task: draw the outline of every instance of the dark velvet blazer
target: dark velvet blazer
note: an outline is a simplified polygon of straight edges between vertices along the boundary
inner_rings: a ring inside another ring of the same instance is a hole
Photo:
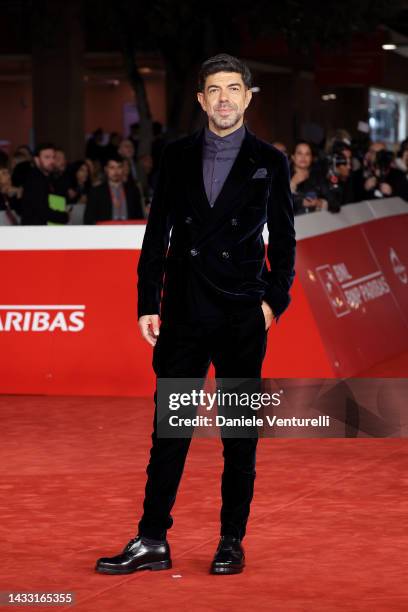
[[[288,162],[286,156],[273,146],[259,139],[246,128],[246,134],[234,164],[213,207],[209,206],[203,182],[202,155],[204,130],[168,144],[163,152],[157,186],[152,201],[138,266],[138,317],[147,314],[160,314],[162,320],[175,321],[182,318],[185,307],[187,281],[190,274],[197,274],[217,295],[228,301],[252,304],[268,301],[277,319],[290,303],[289,290],[294,279],[295,239],[293,203],[290,185]],[[267,254],[268,269],[262,232],[265,222],[269,231]]]
[[[85,209],[84,220],[84,224],[95,224],[101,221],[107,221],[112,220],[113,212],[113,205],[108,184],[106,182],[91,189],[88,195],[88,201]],[[128,182],[124,187],[126,197],[127,211],[128,219],[143,219],[143,214],[140,193],[137,187]]]

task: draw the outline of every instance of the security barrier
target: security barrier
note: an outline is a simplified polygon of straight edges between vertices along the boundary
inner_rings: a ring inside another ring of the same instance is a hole
[[[145,228],[144,224],[122,226],[0,227],[0,238],[2,286],[0,310],[0,393],[38,394],[149,395],[153,390],[152,348],[141,338],[137,322],[136,270]],[[290,308],[270,330],[263,372],[264,377],[297,378],[376,376],[408,376],[408,203],[396,198],[346,205],[338,215],[323,211],[296,218],[298,246],[296,272]],[[265,243],[269,237],[265,228]]]

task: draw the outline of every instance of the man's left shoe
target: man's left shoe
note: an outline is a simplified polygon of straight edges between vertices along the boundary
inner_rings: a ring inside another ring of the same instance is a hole
[[[210,574],[234,574],[241,573],[245,565],[245,554],[240,539],[230,536],[221,536],[221,538],[210,569]]]

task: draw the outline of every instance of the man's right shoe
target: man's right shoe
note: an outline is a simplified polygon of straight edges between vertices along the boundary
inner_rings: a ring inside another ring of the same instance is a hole
[[[169,543],[165,541],[161,544],[150,544],[146,541],[141,536],[137,536],[126,545],[122,553],[114,557],[98,559],[95,569],[98,573],[113,574],[128,574],[142,569],[159,570],[170,569],[172,566]]]
[[[210,574],[234,574],[241,573],[245,566],[245,553],[243,547],[239,538],[226,535],[227,536],[221,536],[220,541],[210,568]]]

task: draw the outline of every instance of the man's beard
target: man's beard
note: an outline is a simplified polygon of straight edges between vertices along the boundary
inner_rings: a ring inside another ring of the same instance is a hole
[[[225,117],[221,117],[215,112],[220,109],[215,108],[214,112],[210,118],[211,122],[219,129],[225,129],[233,127],[242,119],[243,113],[236,108],[232,107],[228,107],[232,111],[229,116]]]

